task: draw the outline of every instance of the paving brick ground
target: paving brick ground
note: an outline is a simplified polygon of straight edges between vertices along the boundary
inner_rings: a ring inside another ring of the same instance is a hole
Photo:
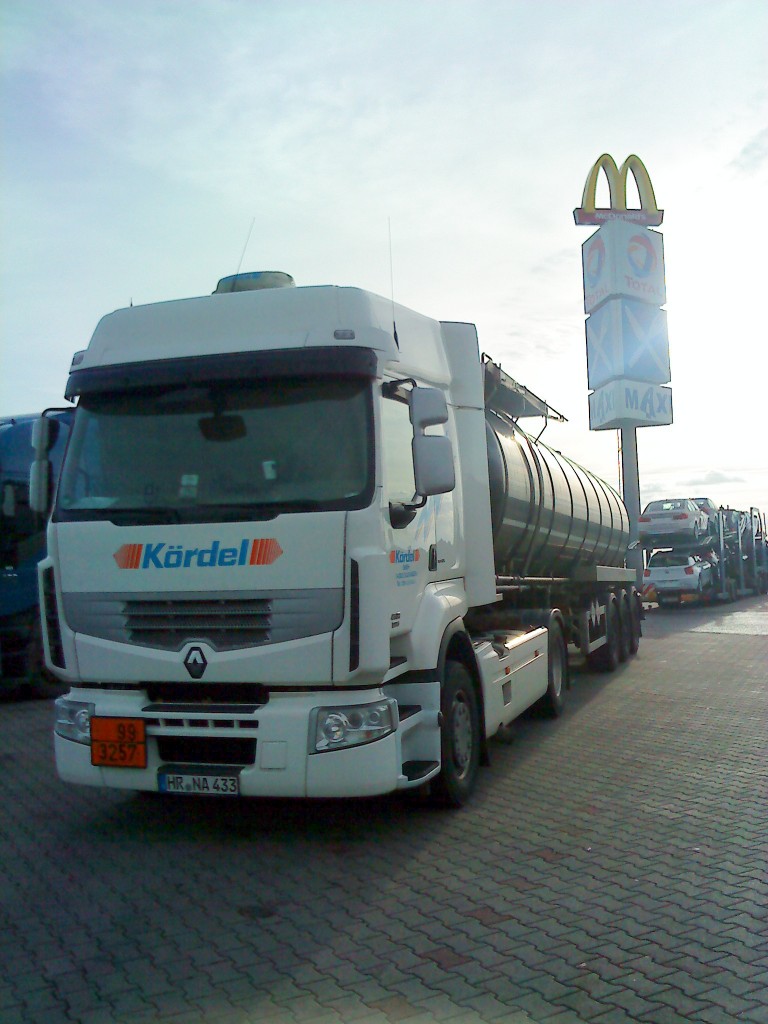
[[[579,673],[564,716],[555,722],[526,718],[511,745],[495,743],[474,803],[460,812],[440,812],[391,800],[312,804],[147,798],[64,786],[54,775],[50,702],[6,700],[0,704],[0,766],[2,770],[0,953],[0,1021],[4,1024],[339,1024],[532,1024],[687,1024],[768,1023],[768,598],[751,598],[727,608],[653,611],[648,615],[640,654],[612,676]]]

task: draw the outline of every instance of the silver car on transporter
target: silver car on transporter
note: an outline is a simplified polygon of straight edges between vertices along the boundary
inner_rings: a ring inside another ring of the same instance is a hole
[[[666,541],[673,539],[684,540],[695,543],[709,534],[709,517],[706,511],[698,507],[693,500],[685,498],[653,500],[644,509],[638,520],[638,530],[641,541],[660,539]]]
[[[691,598],[702,600],[713,587],[716,573],[712,560],[695,555],[666,550],[653,553],[644,572],[644,578],[646,585],[650,584],[655,592],[655,598],[660,605],[683,598]]]

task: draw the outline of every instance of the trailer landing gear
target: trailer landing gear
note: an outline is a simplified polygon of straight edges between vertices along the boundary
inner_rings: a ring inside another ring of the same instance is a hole
[[[610,672],[615,671],[620,661],[621,625],[620,616],[617,601],[609,597],[606,609],[606,642],[596,650],[587,655],[587,665],[592,670]]]

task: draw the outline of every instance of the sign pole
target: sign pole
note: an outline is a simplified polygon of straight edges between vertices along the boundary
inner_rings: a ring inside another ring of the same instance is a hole
[[[641,510],[640,498],[638,456],[637,449],[637,429],[633,427],[620,427],[623,492],[624,501],[630,517],[630,547],[627,554],[627,566],[636,570],[636,585],[638,590],[642,590],[644,565],[642,549],[639,544],[639,531],[638,522]]]

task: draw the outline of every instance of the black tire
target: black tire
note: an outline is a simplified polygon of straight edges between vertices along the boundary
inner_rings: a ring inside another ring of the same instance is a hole
[[[481,739],[478,702],[475,684],[468,670],[460,662],[449,660],[446,664],[441,692],[441,772],[431,784],[430,800],[437,806],[459,808],[467,802],[474,789],[479,768]]]
[[[587,661],[590,669],[606,672],[614,672],[619,664],[620,624],[618,608],[614,599],[609,597],[606,609],[606,643],[588,656]]]
[[[623,663],[627,661],[630,655],[631,639],[631,627],[629,601],[625,592],[622,592],[619,596],[617,603],[619,614],[620,635],[619,638],[619,662]]]
[[[567,649],[562,629],[558,620],[552,617],[548,626],[548,686],[545,695],[541,698],[539,705],[544,714],[553,718],[558,717],[563,713],[565,692],[567,686],[568,672]]]
[[[630,626],[630,655],[634,655],[638,653],[642,632],[642,614],[640,598],[637,592],[633,590],[629,596]]]

